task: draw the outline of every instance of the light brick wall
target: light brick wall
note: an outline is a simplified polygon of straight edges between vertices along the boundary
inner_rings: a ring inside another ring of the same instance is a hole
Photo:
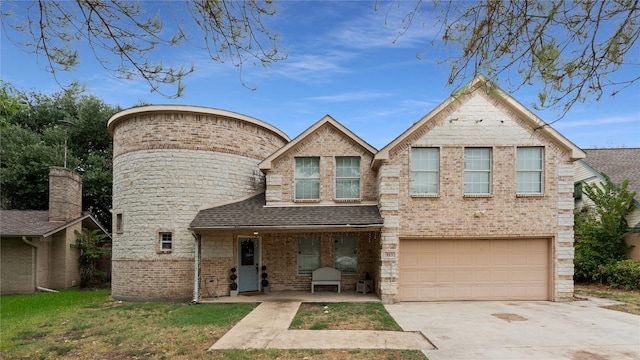
[[[82,180],[80,175],[69,169],[60,167],[50,167],[49,172],[49,221],[65,221],[70,219],[80,217],[82,210]]]
[[[0,295],[33,293],[35,290],[34,264],[35,258],[35,253],[33,247],[25,243],[19,238],[6,238],[4,236],[0,242],[0,273],[1,277],[0,286]]]
[[[565,205],[572,200],[571,193],[563,185],[571,176],[568,154],[538,132],[532,131],[525,121],[499,103],[480,92],[476,92],[477,96],[471,95],[454,104],[451,108],[432,119],[410,137],[390,151],[390,159],[380,167],[379,179],[381,192],[379,202],[385,225],[382,231],[383,245],[382,252],[396,250],[402,237],[423,237],[442,238],[471,237],[475,238],[492,237],[547,237],[555,240],[552,248],[554,253],[552,300],[569,299],[573,295],[568,291],[573,259],[572,207]],[[412,146],[436,147],[440,149],[440,189],[437,197],[412,197],[410,191],[410,150]],[[544,194],[539,196],[516,197],[516,181],[515,158],[517,146],[544,146]],[[464,168],[464,147],[487,147],[492,149],[491,195],[487,197],[465,197],[463,192]],[[383,261],[383,266],[387,267],[382,276],[383,300],[387,302],[397,302],[397,263],[393,261]],[[401,220],[396,226],[396,217]]]
[[[44,258],[43,254],[39,254],[40,262],[45,262],[49,264],[48,273],[48,286],[54,289],[62,289],[80,285],[80,273],[78,261],[79,253],[79,249],[71,247],[71,244],[75,244],[76,240],[75,231],[81,232],[82,223],[77,223],[55,234],[51,238],[51,244],[49,258]],[[40,287],[45,285],[41,282]]]
[[[294,203],[295,186],[294,186],[295,157],[320,157],[320,197],[319,202],[328,202],[333,203],[335,199],[335,156],[360,156],[361,178],[360,182],[361,188],[361,201],[375,201],[377,197],[377,184],[375,178],[375,173],[370,166],[373,155],[367,150],[354,141],[337,130],[331,124],[326,123],[302,141],[273,161],[272,168],[267,175],[267,188],[268,200],[270,204],[285,203]]]
[[[114,147],[113,174],[113,214],[122,214],[123,232],[113,232],[112,262],[112,295],[119,299],[186,299],[193,295],[195,241],[188,228],[199,208],[264,190],[264,177],[257,166],[260,161],[285,144],[286,139],[274,132],[257,124],[226,117],[185,112],[161,112],[137,114],[118,120],[113,127]],[[169,253],[157,253],[158,231],[173,231],[173,250]]]

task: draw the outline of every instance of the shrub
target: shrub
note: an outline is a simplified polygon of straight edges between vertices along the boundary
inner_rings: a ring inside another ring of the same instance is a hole
[[[627,259],[616,263],[607,269],[607,280],[611,286],[618,288],[623,288],[629,290],[640,290],[640,260]]]

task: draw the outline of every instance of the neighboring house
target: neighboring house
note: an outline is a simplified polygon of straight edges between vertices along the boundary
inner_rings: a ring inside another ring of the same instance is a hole
[[[146,106],[125,110],[111,117],[107,126],[114,139],[114,229],[112,297],[133,300],[200,298],[212,294],[229,295],[231,268],[236,269],[238,291],[310,290],[311,272],[320,267],[333,267],[342,271],[342,289],[354,291],[359,281],[372,279],[374,292],[385,302],[444,300],[537,300],[570,301],[573,296],[573,161],[583,158],[585,153],[481,75],[378,151],[328,115],[292,140],[271,125],[243,115],[220,110],[186,106]]]
[[[630,258],[640,260],[640,148],[604,148],[600,149],[583,149],[587,157],[575,163],[575,175],[574,180],[576,188],[575,199],[575,203],[576,209],[593,203],[582,193],[580,185],[583,181],[589,184],[600,183],[605,181],[601,173],[605,174],[616,184],[620,184],[623,180],[628,179],[629,181],[628,190],[636,192],[631,213],[627,217],[628,225],[633,229],[633,233],[624,238],[627,244],[634,246],[629,255]]]
[[[1,276],[0,291],[1,295],[34,293],[40,290],[62,289],[80,285],[80,272],[78,264],[79,250],[70,246],[76,242],[76,231],[80,232],[84,228],[99,229],[106,234],[109,234],[91,215],[81,213],[82,187],[80,175],[68,169],[59,167],[50,167],[49,210],[0,210],[0,237],[1,253],[0,272]]]

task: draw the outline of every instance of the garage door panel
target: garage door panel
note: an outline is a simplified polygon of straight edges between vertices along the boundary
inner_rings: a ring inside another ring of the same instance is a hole
[[[400,241],[399,258],[399,297],[401,301],[476,300],[548,300],[549,248],[547,239],[510,239],[506,240],[484,239],[454,239],[436,240],[404,239]]]

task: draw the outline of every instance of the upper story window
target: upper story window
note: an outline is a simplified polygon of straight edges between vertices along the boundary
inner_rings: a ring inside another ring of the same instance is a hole
[[[337,199],[360,199],[360,157],[336,157],[336,172],[335,176],[336,182],[335,195]]]
[[[319,199],[320,193],[320,157],[300,157],[295,159],[295,170],[294,174],[295,198],[297,200],[314,199]]]
[[[491,148],[465,148],[464,153],[464,194],[491,194]]]
[[[439,190],[439,148],[411,148],[411,194],[437,194]]]
[[[518,147],[516,157],[516,188],[517,194],[541,194],[543,191],[543,147]]]

